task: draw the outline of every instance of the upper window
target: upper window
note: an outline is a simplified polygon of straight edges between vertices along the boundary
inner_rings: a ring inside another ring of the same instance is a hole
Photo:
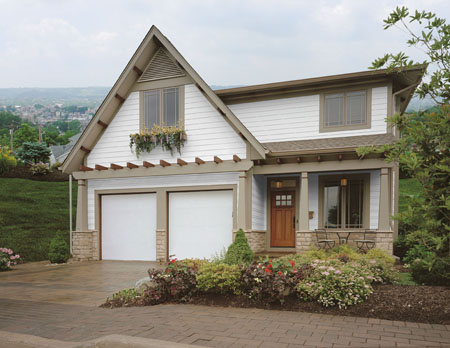
[[[143,91],[143,126],[147,129],[152,129],[154,125],[163,126],[177,126],[180,122],[180,92],[178,87],[169,88],[147,91]]]
[[[357,128],[362,128],[369,124],[368,105],[368,94],[366,90],[359,90],[361,91],[356,91],[328,94],[324,95],[323,110],[321,129],[323,131],[343,130]]]

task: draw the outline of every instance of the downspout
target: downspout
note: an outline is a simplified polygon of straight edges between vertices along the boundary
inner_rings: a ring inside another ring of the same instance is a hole
[[[70,174],[69,177],[69,222],[70,226],[69,229],[70,239],[69,243],[70,247],[70,254],[72,255],[73,248],[72,241],[72,231],[73,221],[72,208],[73,204],[72,199],[72,174]]]

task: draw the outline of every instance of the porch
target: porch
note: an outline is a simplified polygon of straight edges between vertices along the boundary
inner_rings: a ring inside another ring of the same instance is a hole
[[[373,238],[376,247],[392,253],[396,227],[390,217],[397,211],[397,168],[393,166],[387,167],[385,162],[380,159],[372,168],[364,168],[364,161],[360,161],[362,169],[334,170],[344,166],[342,162],[318,163],[310,171],[287,172],[287,165],[270,166],[272,171],[279,169],[280,173],[271,173],[267,167],[255,165],[251,178],[248,174],[243,180],[251,193],[249,213],[251,228],[244,229],[251,247],[256,254],[280,254],[303,252],[319,246],[316,230],[323,229],[328,232],[327,237],[339,245],[344,236],[348,245],[356,246],[356,240],[364,239],[364,231],[368,230],[375,231]],[[304,162],[296,168],[305,166]]]

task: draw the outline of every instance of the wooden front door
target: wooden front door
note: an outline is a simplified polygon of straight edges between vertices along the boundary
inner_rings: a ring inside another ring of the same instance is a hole
[[[275,191],[271,193],[271,247],[295,247],[295,191]]]

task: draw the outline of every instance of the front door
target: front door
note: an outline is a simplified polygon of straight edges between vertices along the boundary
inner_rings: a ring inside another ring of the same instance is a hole
[[[271,247],[295,247],[295,191],[275,191],[271,193]]]

